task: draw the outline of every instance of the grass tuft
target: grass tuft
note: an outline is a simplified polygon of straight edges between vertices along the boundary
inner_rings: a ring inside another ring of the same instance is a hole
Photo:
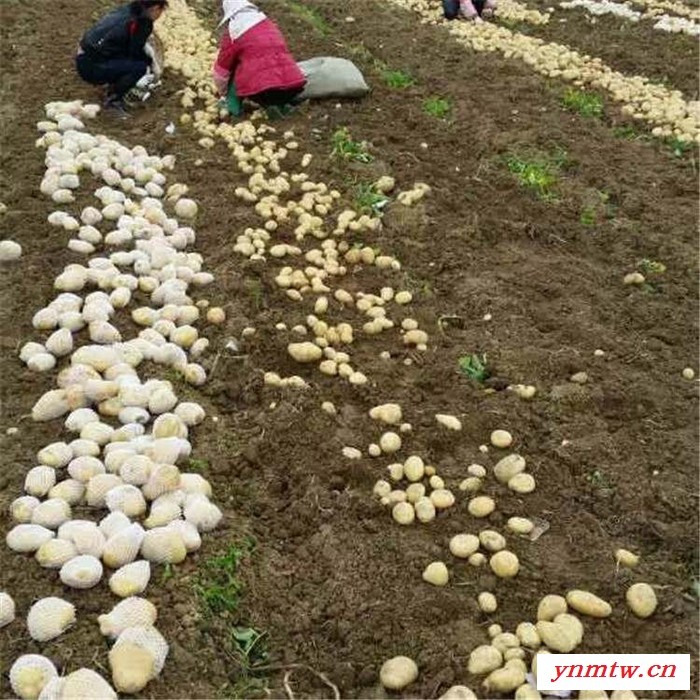
[[[439,119],[445,119],[450,114],[452,107],[450,102],[448,99],[439,97],[433,97],[426,100],[423,105],[424,112],[429,115]]]
[[[487,363],[487,359],[485,354],[480,355],[473,353],[459,358],[458,365],[461,372],[475,382],[482,383],[489,378],[490,374]]]
[[[344,127],[335,132],[332,138],[333,148],[332,152],[335,156],[346,160],[364,163],[370,163],[374,159],[367,149],[366,143],[353,140],[348,129]]]
[[[567,161],[564,152],[558,152],[553,156],[543,154],[529,156],[512,154],[506,158],[506,165],[508,169],[517,179],[520,185],[533,191],[538,198],[549,201],[556,199],[555,188],[558,182],[558,175],[562,165]]]
[[[563,106],[570,111],[575,112],[584,117],[591,118],[601,118],[604,111],[603,99],[597,94],[570,88],[564,94],[561,99]]]
[[[416,85],[416,80],[411,75],[403,71],[387,69],[382,72],[382,78],[387,86],[394,89],[402,89]]]

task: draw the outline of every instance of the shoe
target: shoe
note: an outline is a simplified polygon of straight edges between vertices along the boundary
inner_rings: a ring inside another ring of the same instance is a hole
[[[111,116],[115,117],[120,120],[128,120],[131,116],[126,109],[126,105],[122,99],[116,99],[112,97],[106,100],[103,107],[104,111]]]

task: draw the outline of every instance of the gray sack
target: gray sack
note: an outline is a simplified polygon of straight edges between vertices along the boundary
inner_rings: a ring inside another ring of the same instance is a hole
[[[333,57],[318,57],[297,63],[307,79],[307,83],[300,98],[305,99],[342,98],[356,98],[365,96],[370,90],[358,68],[349,60]]]

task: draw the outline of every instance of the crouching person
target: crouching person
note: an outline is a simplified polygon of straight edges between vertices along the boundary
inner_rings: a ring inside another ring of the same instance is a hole
[[[496,8],[496,0],[442,0],[443,10],[446,19],[451,20],[461,18],[471,21],[479,22],[485,19],[493,18]]]
[[[85,32],[80,42],[76,60],[77,72],[83,80],[94,85],[107,85],[107,95],[104,107],[121,118],[129,116],[125,109],[124,97],[151,69],[154,64],[153,56],[147,42],[152,33],[154,24],[168,5],[167,0],[134,0],[128,4],[111,11]]]
[[[251,100],[267,111],[270,118],[288,113],[297,101],[306,83],[306,79],[288,49],[284,37],[276,24],[248,0],[223,0],[223,19],[220,25],[227,25],[221,39],[218,55],[213,68],[213,80],[221,97],[226,97],[231,81],[238,98]]]

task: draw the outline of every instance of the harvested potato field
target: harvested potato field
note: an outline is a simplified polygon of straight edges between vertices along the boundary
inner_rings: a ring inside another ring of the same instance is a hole
[[[219,0],[172,0],[154,30],[165,67],[161,86],[123,122],[98,109],[104,94],[78,78],[72,60],[80,35],[113,4],[102,0],[4,1],[0,7],[2,32],[0,222],[2,377],[0,508],[5,544],[0,551],[0,695],[27,698],[577,698],[698,698],[698,153],[700,110],[697,82],[699,10],[684,0],[524,2],[501,0],[492,21],[444,21],[437,1],[262,0],[259,8],[278,23],[296,60],[330,55],[354,61],[372,90],[364,98],[309,101],[279,122],[251,110],[239,118],[222,116],[210,76],[222,14]],[[691,655],[690,690],[551,694],[537,690],[533,661],[545,653]]]

